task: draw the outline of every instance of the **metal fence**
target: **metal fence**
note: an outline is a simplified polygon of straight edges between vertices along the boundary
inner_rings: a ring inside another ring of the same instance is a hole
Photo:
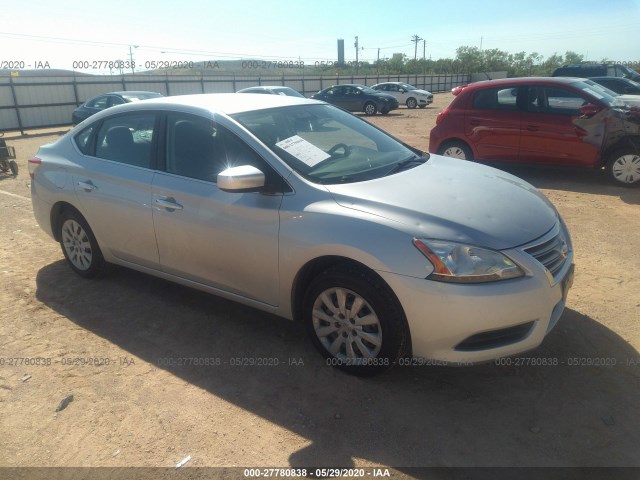
[[[155,91],[167,96],[200,93],[231,93],[243,88],[258,85],[282,85],[290,87],[308,96],[334,84],[355,83],[369,85],[387,81],[401,81],[435,93],[448,91],[455,86],[470,82],[471,76],[467,74],[451,74],[447,75],[425,75],[311,76],[280,75],[250,76],[228,75],[209,76],[197,75],[190,76],[176,75],[157,76],[147,75],[49,77],[0,77],[0,131],[19,130],[24,133],[24,129],[62,126],[71,124],[71,114],[76,107],[94,96],[111,91],[138,90]]]

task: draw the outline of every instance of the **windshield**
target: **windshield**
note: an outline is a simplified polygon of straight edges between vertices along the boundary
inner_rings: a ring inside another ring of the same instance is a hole
[[[636,81],[640,81],[640,74],[632,69],[624,65],[617,65],[617,66],[620,70],[624,72],[624,76],[627,78],[632,79]]]
[[[404,89],[408,91],[416,90],[417,88],[411,85],[405,83],[401,83],[399,86]]]
[[[303,95],[296,91],[288,87],[284,87],[280,88],[274,88],[273,91],[277,93],[277,94],[296,97],[300,97],[305,98],[304,95]]]
[[[594,97],[605,103],[610,106],[613,106],[614,99],[617,95],[616,93],[610,90],[605,87],[590,80],[585,79],[572,83],[573,86]]]
[[[416,153],[386,134],[359,118],[342,110],[329,105],[300,105],[273,109],[239,113],[231,116],[250,131],[292,168],[301,175],[314,183],[327,184],[348,183],[368,180],[385,176],[400,162],[410,160],[417,157]]]

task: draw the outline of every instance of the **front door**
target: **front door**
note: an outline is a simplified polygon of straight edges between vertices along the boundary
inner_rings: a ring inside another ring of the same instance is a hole
[[[220,190],[216,184],[217,174],[229,166],[252,165],[264,171],[269,167],[248,145],[229,131],[206,118],[182,113],[168,113],[166,117],[165,169],[155,176],[152,188],[153,215],[161,266],[164,272],[271,305],[277,305],[278,291],[278,247],[279,213],[282,195],[268,195],[257,193],[231,193]]]

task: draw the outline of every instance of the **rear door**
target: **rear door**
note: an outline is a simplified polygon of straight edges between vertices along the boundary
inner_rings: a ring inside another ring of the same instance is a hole
[[[517,103],[518,87],[507,86],[482,89],[475,92],[470,100],[471,104],[465,116],[465,133],[477,149],[477,160],[514,162],[518,161],[518,155],[520,139],[521,121],[521,114]]]
[[[597,131],[588,132],[579,126],[576,121],[580,115],[579,109],[583,104],[590,103],[589,99],[567,88],[547,85],[530,85],[519,100],[526,99],[526,109],[523,113],[520,153],[521,161],[526,163],[574,166],[591,166],[597,164],[602,138],[601,132]]]
[[[151,200],[151,184],[154,173],[157,132],[157,114],[153,112],[133,112],[106,118],[103,122],[96,122],[82,132],[86,139],[95,144],[82,159],[80,168],[75,170],[72,179],[81,210],[95,234],[102,248],[121,260],[154,269],[159,268],[158,255],[152,221]]]
[[[343,108],[344,108],[350,111],[360,111],[363,109],[364,99],[364,95],[362,91],[354,87],[350,86],[344,86],[341,90],[343,94]]]

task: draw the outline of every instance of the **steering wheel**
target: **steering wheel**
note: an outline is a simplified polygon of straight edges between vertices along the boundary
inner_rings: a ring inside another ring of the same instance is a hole
[[[341,158],[342,157],[348,157],[351,152],[351,148],[347,145],[343,143],[338,143],[329,149],[327,153],[333,157],[336,152],[341,149],[343,150],[343,154],[339,154]]]

